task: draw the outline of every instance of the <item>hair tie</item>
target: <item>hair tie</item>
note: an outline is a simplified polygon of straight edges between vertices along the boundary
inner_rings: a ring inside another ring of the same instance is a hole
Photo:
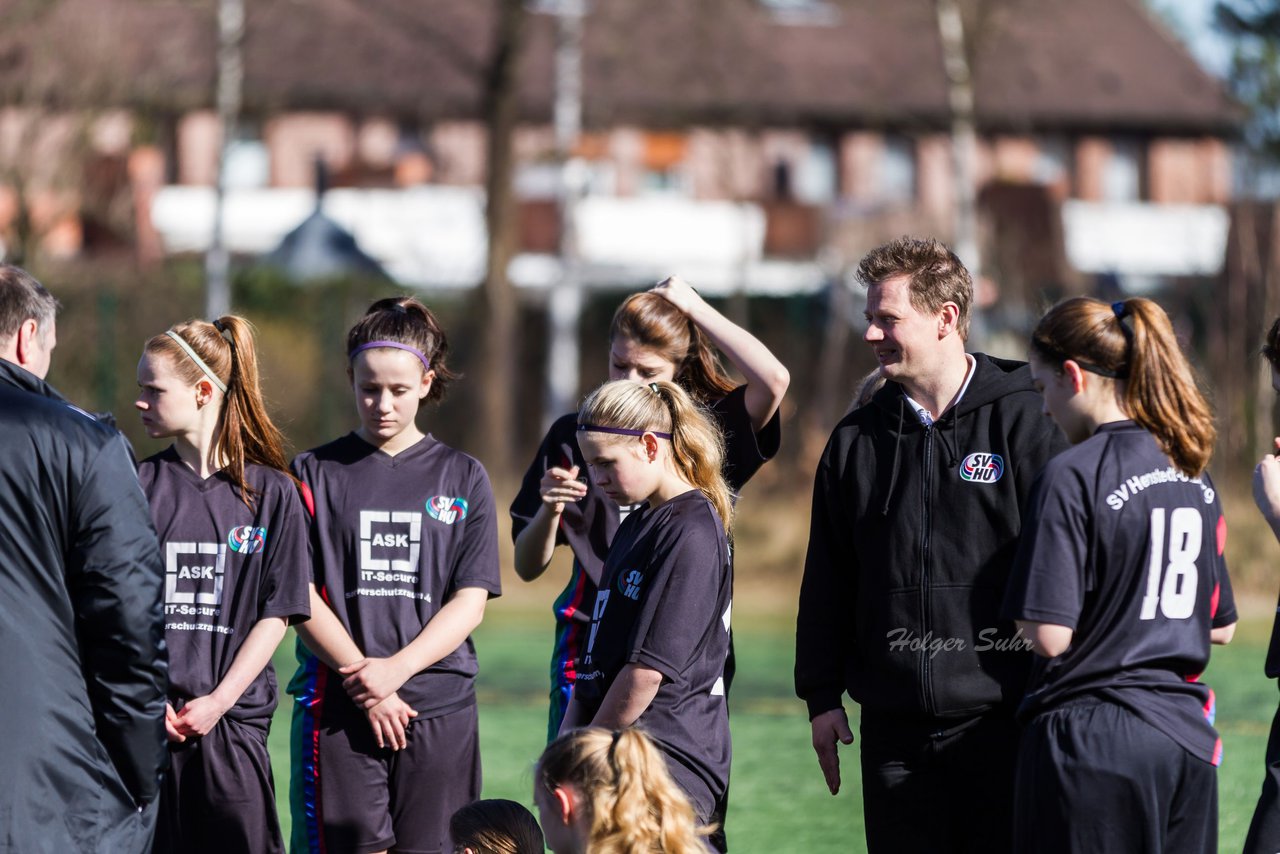
[[[604,426],[586,423],[579,423],[576,428],[577,432],[598,432],[610,434],[639,437],[649,433],[660,439],[672,440],[672,433],[653,430],[644,430]]]
[[[221,319],[214,319],[212,324],[221,337],[227,342],[230,347],[234,350],[235,346],[234,338],[228,325],[224,323]]]
[[[178,344],[212,383],[216,387],[226,395],[227,386],[213,371],[205,361],[201,358],[190,344],[177,333],[171,329],[164,334]]]
[[[431,370],[429,360],[423,352],[410,345],[398,342],[381,340],[366,343],[353,348],[348,355],[349,361],[354,359],[357,354],[366,350],[378,348],[388,348],[401,350],[414,354],[422,363],[425,370]]]
[[[648,382],[648,388],[655,394],[660,394],[660,388],[656,382]]]
[[[1116,301],[1111,304],[1113,312],[1118,320],[1122,320],[1129,315],[1129,307],[1125,301]]]

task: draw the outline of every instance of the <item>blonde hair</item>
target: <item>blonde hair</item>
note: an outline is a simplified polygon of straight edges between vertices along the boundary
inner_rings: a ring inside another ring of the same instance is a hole
[[[1077,297],[1060,302],[1047,312],[1032,333],[1031,349],[1037,357],[1060,372],[1064,361],[1071,359],[1090,372],[1125,382],[1123,403],[1127,415],[1154,436],[1162,450],[1180,471],[1192,477],[1200,474],[1208,464],[1217,437],[1212,414],[1193,369],[1180,348],[1167,314],[1154,302],[1140,297],[1109,304],[1093,298]]]
[[[680,385],[664,381],[641,384],[628,380],[616,380],[603,385],[590,394],[582,404],[578,416],[578,425],[671,433],[672,460],[680,477],[704,494],[719,514],[726,534],[732,522],[732,496],[723,475],[724,439],[719,428]]]
[[[560,785],[572,785],[584,797],[589,825],[588,850],[594,854],[705,854],[706,848],[700,837],[710,834],[712,827],[698,828],[693,807],[669,773],[664,756],[644,733],[633,727],[617,731],[594,728],[577,729],[561,736],[549,744],[536,765],[535,779],[550,794]]]
[[[252,326],[248,320],[234,315],[225,315],[212,322],[193,320],[174,325],[170,330],[184,341],[226,388],[218,417],[214,456],[226,461],[226,469],[245,503],[250,506],[254,491],[247,482],[244,472],[246,464],[256,464],[275,469],[289,476],[283,436],[268,414],[260,385],[258,365]],[[198,364],[165,332],[148,339],[143,353],[168,357],[181,380],[192,385],[209,378]]]

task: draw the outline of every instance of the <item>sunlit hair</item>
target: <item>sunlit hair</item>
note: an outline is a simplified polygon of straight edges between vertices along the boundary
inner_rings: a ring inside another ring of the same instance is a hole
[[[227,387],[216,423],[215,458],[223,461],[225,469],[239,490],[243,501],[251,506],[254,492],[247,482],[244,473],[246,464],[262,465],[289,474],[283,436],[270,418],[261,392],[257,357],[252,325],[242,317],[226,314],[213,323],[202,320],[191,320],[171,327]],[[205,373],[178,344],[165,333],[150,338],[144,346],[144,353],[167,358],[180,379],[191,385],[208,379]]]
[[[665,758],[648,737],[634,727],[616,731],[594,728],[577,729],[555,739],[544,751],[535,768],[536,784],[552,794],[558,786],[570,785],[584,797],[590,825],[587,850],[595,854],[702,854],[708,851],[701,839],[713,829],[697,827],[693,808],[668,771]]]
[[[1267,359],[1271,367],[1275,370],[1280,371],[1280,317],[1277,317],[1268,331],[1262,351],[1262,355]]]
[[[907,276],[910,303],[918,311],[935,314],[949,301],[958,307],[957,328],[962,340],[968,338],[974,287],[970,274],[958,257],[937,240],[904,236],[874,249],[862,258],[857,269],[857,278],[865,286],[879,285],[896,276]]]
[[[1101,375],[1100,382],[1123,382],[1123,407],[1127,415],[1153,435],[1177,468],[1191,477],[1200,474],[1208,464],[1216,438],[1212,412],[1200,388],[1196,374],[1181,349],[1167,315],[1154,301],[1136,297],[1114,304],[1126,315],[1122,320],[1112,304],[1088,297],[1076,297],[1056,304],[1040,321],[1032,334],[1031,349],[1037,359],[1060,372],[1064,360],[1070,359],[1085,365],[1096,374],[1099,370],[1117,375],[1114,380]]]
[[[57,300],[33,277],[23,269],[12,265],[0,264],[0,341],[5,341],[14,336],[25,321],[32,319],[36,320],[39,339],[42,345],[47,342],[47,335],[59,307]]]
[[[357,347],[376,341],[389,341],[410,346],[421,352],[427,359],[435,375],[425,402],[435,402],[443,399],[448,384],[458,376],[447,368],[448,343],[444,330],[433,313],[416,298],[406,296],[381,299],[372,304],[361,319],[349,330],[347,337],[347,352],[349,357]]]
[[[514,801],[503,799],[486,799],[475,801],[455,811],[449,822],[449,834],[456,852],[468,848],[477,854],[545,854],[545,841],[540,826],[527,808]]]
[[[614,428],[671,433],[673,463],[682,479],[702,492],[716,509],[727,533],[732,520],[732,498],[722,472],[724,453],[724,437],[709,415],[678,384],[667,382],[640,384],[625,379],[606,383],[590,394],[583,403],[578,414],[578,423]],[[599,433],[609,441],[638,442],[638,438]]]
[[[610,329],[610,343],[622,337],[641,347],[652,350],[676,365],[674,379],[699,402],[710,403],[722,398],[735,388],[734,383],[724,370],[713,346],[698,326],[665,298],[656,293],[642,292],[628,297],[615,312]]]

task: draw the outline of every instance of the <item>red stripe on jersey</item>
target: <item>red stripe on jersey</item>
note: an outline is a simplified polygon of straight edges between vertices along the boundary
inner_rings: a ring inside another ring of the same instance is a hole
[[[1220,583],[1215,583],[1210,602],[1210,614],[1211,618],[1216,616],[1220,598]]]
[[[1224,554],[1227,538],[1227,526],[1225,516],[1220,515],[1217,525],[1216,532],[1217,548],[1217,552],[1220,557]]]
[[[309,486],[305,483],[299,481],[299,489],[305,505],[310,516],[314,519],[315,515],[315,506],[313,493]]]
[[[1221,738],[1218,738],[1216,742],[1212,762],[1215,767],[1220,765],[1223,757],[1223,746]]]
[[[319,854],[327,854],[327,846],[324,833],[324,823],[322,811],[321,788],[323,784],[321,776],[320,755],[320,723],[327,681],[328,667],[322,662],[316,661],[317,671],[314,703],[310,711],[314,716],[314,723],[312,733],[312,754],[311,758],[314,778],[314,804],[317,835],[315,840]]]

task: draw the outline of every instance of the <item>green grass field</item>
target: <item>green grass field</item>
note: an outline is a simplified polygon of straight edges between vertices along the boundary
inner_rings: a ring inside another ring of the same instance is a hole
[[[811,854],[841,854],[864,850],[856,744],[842,751],[845,785],[838,797],[828,795],[812,752],[804,707],[791,693],[794,624],[790,617],[735,612],[735,639],[739,662],[731,703],[734,746],[731,809],[728,820],[731,849],[744,854],[801,851]],[[482,668],[478,685],[486,797],[507,797],[531,806],[531,768],[544,742],[546,706],[546,671],[551,632],[550,613],[526,603],[494,601],[476,638]],[[1205,678],[1218,696],[1218,726],[1224,740],[1225,758],[1220,770],[1220,846],[1223,851],[1240,851],[1259,790],[1267,735],[1278,698],[1275,683],[1265,678],[1262,671],[1271,619],[1268,610],[1255,608],[1243,621],[1232,646],[1217,649]],[[289,702],[280,704],[271,738],[282,821],[288,834],[287,782],[288,770],[287,742]],[[292,672],[292,639],[276,655],[282,684]]]

